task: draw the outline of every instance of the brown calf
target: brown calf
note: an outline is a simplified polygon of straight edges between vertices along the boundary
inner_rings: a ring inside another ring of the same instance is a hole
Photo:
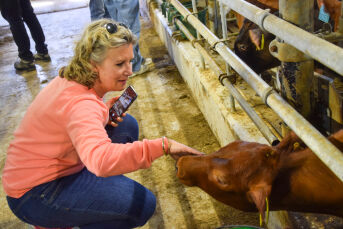
[[[185,156],[180,158],[177,163],[177,176],[183,184],[190,186],[198,186],[217,200],[243,211],[258,211],[263,215],[266,208],[266,196],[269,200],[270,210],[281,210],[330,214],[343,217],[343,184],[317,157],[295,134],[291,132],[284,140],[274,147],[253,142],[237,141],[231,143],[210,155],[202,156]],[[343,147],[343,129],[329,137],[330,141],[342,151]]]

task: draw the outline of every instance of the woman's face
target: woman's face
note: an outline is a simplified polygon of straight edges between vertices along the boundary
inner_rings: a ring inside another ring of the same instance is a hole
[[[99,76],[94,85],[94,89],[98,95],[98,96],[103,97],[107,92],[112,91],[120,91],[125,89],[128,78],[132,73],[132,61],[134,56],[133,51],[133,44],[127,44],[114,48],[109,49],[105,58],[101,63],[95,65],[95,72],[96,70]]]

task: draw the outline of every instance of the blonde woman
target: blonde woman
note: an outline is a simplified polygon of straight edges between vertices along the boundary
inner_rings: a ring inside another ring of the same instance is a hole
[[[37,96],[28,109],[20,125],[14,134],[14,139],[9,146],[2,181],[9,205],[14,214],[24,222],[42,227],[67,227],[78,226],[82,228],[131,228],[144,225],[154,212],[156,201],[154,194],[138,183],[122,175],[140,169],[149,167],[153,161],[164,154],[170,154],[174,159],[187,154],[202,154],[196,150],[165,137],[151,140],[138,141],[138,126],[136,120],[128,114],[118,119],[117,123],[109,122],[109,109],[117,98],[113,98],[105,104],[102,98],[108,91],[120,91],[125,88],[128,78],[132,73],[133,46],[136,40],[132,32],[123,25],[107,19],[92,22],[85,30],[75,49],[75,54],[68,66],[61,70],[59,76],[52,80]]]

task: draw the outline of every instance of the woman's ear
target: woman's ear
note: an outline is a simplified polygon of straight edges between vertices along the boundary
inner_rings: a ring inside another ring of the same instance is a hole
[[[98,72],[98,64],[92,60],[90,60],[90,64],[92,65],[93,69],[91,69],[95,72]]]
[[[91,60],[90,63],[92,65],[92,69],[93,75],[96,75],[98,79],[99,75],[99,64],[98,64],[95,62]]]

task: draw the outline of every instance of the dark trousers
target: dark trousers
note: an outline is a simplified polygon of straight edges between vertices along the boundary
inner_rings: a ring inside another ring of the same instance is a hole
[[[30,0],[1,0],[1,13],[4,18],[8,21],[14,40],[18,48],[19,57],[26,60],[33,60],[33,55],[30,49],[30,40],[27,32],[25,28],[24,21],[29,29],[32,37],[36,45],[35,47],[37,52],[44,54],[48,53],[47,46],[45,43],[45,37],[41,26],[33,10]]]

